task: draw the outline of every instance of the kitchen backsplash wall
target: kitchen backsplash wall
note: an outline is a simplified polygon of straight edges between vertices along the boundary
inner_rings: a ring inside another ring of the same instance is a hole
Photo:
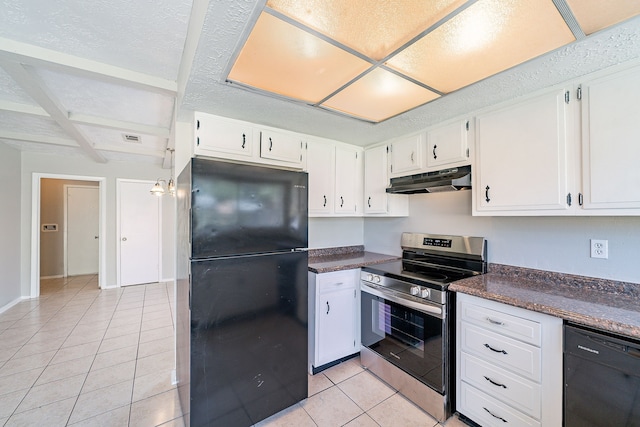
[[[640,217],[471,217],[471,191],[456,192],[415,195],[410,196],[410,216],[406,218],[388,219],[368,218],[364,219],[364,244],[367,251],[395,254],[400,254],[400,234],[405,231],[482,236],[487,238],[489,262],[616,280],[640,283]],[[608,239],[609,259],[590,259],[589,240],[593,239]]]
[[[363,240],[364,222],[363,218],[334,217],[330,218],[309,218],[309,232],[308,236],[309,242],[309,248],[314,249],[334,247],[363,245]]]

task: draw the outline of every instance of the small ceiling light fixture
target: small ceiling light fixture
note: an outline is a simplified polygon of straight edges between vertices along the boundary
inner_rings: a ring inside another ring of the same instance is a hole
[[[158,178],[152,189],[150,191],[151,194],[160,197],[164,195],[165,191],[164,187],[166,183],[167,182],[163,179]]]
[[[159,197],[164,196],[164,192],[168,191],[170,195],[175,197],[176,193],[176,183],[173,179],[173,175],[169,179],[169,184],[166,180],[159,178],[157,179],[151,190],[151,194]],[[173,168],[173,151],[177,151],[172,148],[167,148],[167,151],[171,153],[171,168]]]
[[[172,176],[171,176],[167,184],[166,180],[159,178],[157,180],[150,192],[153,195],[160,197],[164,195],[167,190],[171,196],[175,196],[176,192],[176,187],[175,182]],[[167,148],[171,155],[171,166],[173,169],[173,161],[174,149]]]

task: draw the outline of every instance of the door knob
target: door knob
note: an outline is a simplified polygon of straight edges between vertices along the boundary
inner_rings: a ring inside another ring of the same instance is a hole
[[[127,239],[128,238],[124,237],[123,236],[122,241],[127,241]]]
[[[94,236],[94,239],[98,239],[100,237],[98,236]]]

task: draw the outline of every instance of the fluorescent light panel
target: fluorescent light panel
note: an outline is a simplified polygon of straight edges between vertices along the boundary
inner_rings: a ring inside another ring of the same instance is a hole
[[[552,0],[481,0],[468,2],[463,0],[412,0],[382,1],[360,0],[268,0],[228,75],[230,81],[372,122],[379,122],[397,115],[574,41],[574,37]],[[584,32],[588,34],[640,13],[639,1],[591,0],[566,0]],[[395,71],[384,70],[383,65]]]

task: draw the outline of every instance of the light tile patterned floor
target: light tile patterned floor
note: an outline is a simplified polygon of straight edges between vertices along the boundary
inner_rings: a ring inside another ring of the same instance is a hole
[[[151,284],[100,291],[97,285],[97,277],[92,275],[42,281],[40,298],[23,301],[0,314],[0,426],[90,426],[139,427],[152,426],[175,427],[184,426],[176,389],[171,383],[171,373],[174,366],[173,317],[173,289],[170,283]],[[309,378],[309,398],[259,423],[258,427],[303,426],[410,426],[433,427],[440,424],[359,365],[359,359],[352,359]],[[446,423],[447,427],[464,426],[455,416]]]
[[[162,283],[99,291],[95,275],[41,281],[41,297],[23,301],[0,314],[0,425],[9,426],[177,426],[184,425],[175,387],[171,383],[171,373],[174,366],[173,309],[173,289],[171,284]]]

